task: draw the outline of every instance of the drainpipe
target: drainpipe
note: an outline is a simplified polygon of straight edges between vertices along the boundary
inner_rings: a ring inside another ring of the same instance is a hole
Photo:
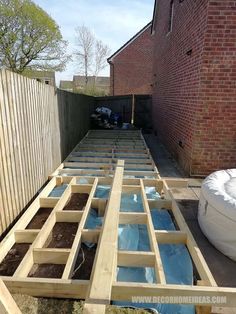
[[[114,63],[110,60],[108,60],[108,62],[112,68],[112,71],[111,70],[110,73],[112,72],[113,75],[112,76],[112,96],[114,96],[114,84],[115,86],[114,81],[114,73],[115,75]]]

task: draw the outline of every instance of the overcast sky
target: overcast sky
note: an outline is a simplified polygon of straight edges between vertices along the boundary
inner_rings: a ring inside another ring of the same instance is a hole
[[[149,22],[151,21],[153,12],[154,0],[70,0],[35,0],[33,1],[46,11],[57,23],[60,27],[63,36],[69,43],[69,52],[74,51],[75,37],[75,27],[84,24],[92,30],[98,39],[100,39],[111,48],[112,53],[118,49],[127,41]],[[60,80],[72,80],[73,74],[78,74],[75,63],[69,63],[65,72],[57,73],[57,83]],[[109,68],[109,66],[100,74],[109,76]]]

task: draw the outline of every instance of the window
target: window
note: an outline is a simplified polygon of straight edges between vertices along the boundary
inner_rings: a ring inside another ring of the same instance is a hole
[[[170,3],[169,15],[168,28],[168,33],[170,33],[172,31],[173,23],[174,7],[174,0],[171,0]]]
[[[49,85],[50,81],[49,80],[45,80],[45,84]]]

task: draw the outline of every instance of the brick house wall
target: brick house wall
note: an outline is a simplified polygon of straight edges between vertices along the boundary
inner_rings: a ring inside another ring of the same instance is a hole
[[[152,77],[153,55],[153,38],[151,35],[151,22],[146,26],[144,31],[142,30],[137,34],[128,42],[110,57],[108,61],[110,64],[110,94],[113,95],[144,94],[152,94]]]
[[[153,24],[154,50],[153,89],[153,119],[154,129],[176,158],[186,173],[193,175],[205,175],[217,169],[236,167],[236,44],[236,1],[224,0],[191,0],[173,0],[172,30],[168,33],[170,17],[170,8],[171,0],[158,0]]]

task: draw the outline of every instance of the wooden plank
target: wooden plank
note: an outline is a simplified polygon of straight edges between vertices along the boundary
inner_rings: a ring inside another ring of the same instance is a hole
[[[141,194],[144,208],[145,212],[147,215],[147,227],[149,238],[151,248],[155,255],[155,268],[156,280],[162,284],[166,283],[165,275],[163,267],[159,249],[157,241],[156,242],[155,231],[153,225],[149,207],[145,192],[144,187],[143,181],[140,179],[141,190]]]
[[[159,230],[154,232],[158,243],[178,244],[186,244],[187,240],[187,235],[185,232],[179,231],[171,231],[163,230]]]
[[[76,157],[69,155],[67,159],[66,158],[66,162],[70,162],[87,163],[108,163],[110,162],[115,163],[121,158],[116,158],[111,156],[110,158],[84,157]],[[123,158],[126,164],[152,164],[152,162],[150,159],[146,159],[128,158]]]
[[[183,298],[181,302],[183,304],[188,304],[189,300],[188,296],[189,297],[199,297],[194,300],[193,304],[198,305],[209,305],[207,296],[210,297],[221,297],[222,303],[219,303],[219,306],[236,307],[236,297],[235,299],[236,292],[236,288],[213,287],[182,285],[175,285],[173,284],[169,285],[153,284],[137,283],[117,282],[113,284],[111,300],[116,300],[131,301],[133,296],[141,296],[158,297],[167,296],[174,297],[172,296],[186,297],[186,299]],[[174,301],[178,303],[178,300]]]
[[[80,213],[76,212],[70,213],[69,211],[65,212],[62,211],[70,196],[71,186],[74,182],[73,179],[64,192],[62,196],[47,219],[39,233],[27,252],[24,257],[14,274],[14,277],[27,277],[28,274],[34,263],[33,258],[33,250],[37,248],[42,248],[46,242],[52,231],[52,229],[58,219],[60,220],[60,214],[65,216],[67,220],[72,221],[76,220],[80,220]]]
[[[25,229],[27,225],[28,225],[32,218],[37,212],[41,205],[40,200],[41,200],[41,196],[46,194],[54,188],[56,180],[57,179],[53,178],[35,200],[29,207],[27,210],[9,232],[7,235],[0,244],[0,262],[3,260],[7,253],[13,245],[15,242],[15,233],[17,230],[21,230]]]
[[[157,209],[171,209],[172,207],[172,202],[168,200],[162,199],[158,199],[156,200],[148,200],[149,205],[150,209],[156,208]]]
[[[14,300],[10,293],[7,289],[5,285],[1,279],[0,280],[0,313],[3,314],[21,314],[21,312]]]
[[[66,264],[68,258],[70,253],[70,249],[64,249],[46,248],[37,248],[33,249],[33,259],[34,263],[39,264],[45,264],[43,263],[50,264]]]
[[[117,261],[118,266],[122,266],[141,267],[154,267],[155,265],[155,254],[152,252],[131,251],[130,251],[118,251],[117,260]]]
[[[125,212],[121,212],[119,216],[119,223],[122,224],[146,224],[147,222],[147,214],[145,213],[141,213]]]
[[[15,233],[15,242],[18,243],[33,243],[33,242],[37,236],[40,231],[40,230],[33,229],[35,230],[25,229],[27,230],[16,230]]]
[[[187,188],[188,186],[188,184],[189,180],[187,179],[175,178],[171,178],[167,177],[169,178],[162,177],[163,181],[164,179],[169,188]]]
[[[85,313],[91,310],[91,304],[87,304],[100,299],[100,304],[109,304],[110,302],[112,285],[115,272],[116,272],[117,247],[118,229],[118,223],[119,211],[121,198],[122,178],[123,180],[124,162],[122,161],[118,161],[117,166],[114,177],[110,194],[110,198],[108,203],[100,238],[99,244],[91,276],[91,282],[89,287],[89,291],[85,301],[84,310]],[[92,308],[96,309],[96,303]]]
[[[97,177],[96,179],[95,179],[88,198],[87,203],[84,209],[77,232],[75,236],[74,242],[72,246],[71,251],[64,270],[62,278],[66,279],[70,278],[73,272],[76,261],[80,248],[80,246],[82,231],[84,228],[91,206],[92,200],[94,196],[97,187],[98,181]]]
[[[90,229],[83,229],[82,232],[81,238],[82,240],[80,241],[85,242],[94,243],[98,243],[100,234],[100,229],[88,230]]]
[[[77,222],[79,223],[82,217],[83,213],[82,211],[71,211],[69,210],[65,211],[59,210],[55,212],[56,218],[56,222]]]
[[[14,294],[14,293],[19,294],[19,290],[22,295],[28,295],[36,297],[40,297],[74,299],[85,299],[89,283],[89,281],[85,280],[71,280],[39,278],[20,278],[2,277],[3,280],[9,291]],[[15,314],[14,312],[10,314]]]

